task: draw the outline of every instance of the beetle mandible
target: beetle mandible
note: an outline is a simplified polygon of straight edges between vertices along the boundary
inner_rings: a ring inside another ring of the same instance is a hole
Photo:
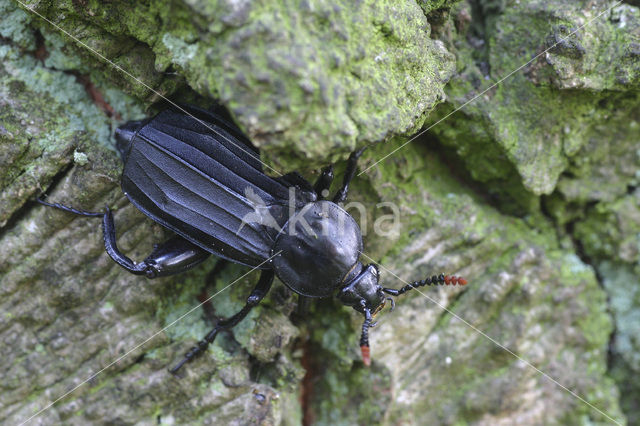
[[[114,218],[108,207],[105,212],[90,212],[39,200],[43,204],[84,216],[102,217],[105,250],[114,261],[131,273],[152,278],[183,272],[199,264],[212,254],[233,262],[261,269],[261,276],[242,309],[233,316],[222,320],[169,371],[174,373],[206,349],[221,331],[234,327],[266,296],[276,275],[288,288],[300,295],[315,298],[336,295],[341,302],[364,315],[360,343],[364,365],[370,365],[368,333],[374,315],[392,298],[420,286],[436,284],[467,284],[464,278],[442,274],[411,283],[400,289],[382,287],[379,283],[379,270],[375,264],[364,265],[358,260],[363,247],[360,228],[355,221],[339,204],[345,201],[362,150],[354,152],[349,157],[341,188],[330,201],[325,198],[333,179],[332,165],[324,168],[313,186],[296,172],[278,177],[270,177],[263,172],[258,152],[239,128],[218,113],[189,105],[179,109],[167,109],[150,119],[128,122],[116,130],[117,147],[123,157],[122,190],[131,202],[149,217],[177,234],[157,247],[142,262],[134,262],[117,248]]]

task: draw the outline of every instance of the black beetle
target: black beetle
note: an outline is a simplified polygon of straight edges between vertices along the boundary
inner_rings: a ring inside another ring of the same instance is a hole
[[[195,266],[212,254],[231,261],[264,270],[243,308],[231,317],[220,321],[171,371],[175,373],[181,366],[205,350],[220,331],[231,328],[240,322],[268,293],[275,275],[294,292],[307,297],[327,297],[336,293],[341,302],[364,314],[360,343],[364,364],[370,365],[368,331],[373,317],[391,299],[388,295],[397,296],[415,287],[434,284],[467,284],[463,278],[441,275],[414,282],[398,290],[379,286],[379,269],[373,264],[365,266],[358,260],[363,246],[360,228],[352,217],[338,205],[344,202],[362,150],[352,153],[349,158],[342,186],[331,201],[324,199],[333,179],[332,166],[324,168],[314,187],[296,172],[279,177],[271,177],[263,173],[258,152],[236,126],[220,114],[186,105],[182,110],[168,109],[149,119],[127,123],[116,130],[117,146],[123,157],[122,189],[130,201],[147,216],[176,233],[174,237],[157,246],[147,258],[137,264],[120,252],[116,244],[115,227],[111,211],[107,208],[104,213],[89,212],[39,200],[43,204],[80,215],[102,217],[105,248],[110,257],[129,272],[151,278],[179,273]]]

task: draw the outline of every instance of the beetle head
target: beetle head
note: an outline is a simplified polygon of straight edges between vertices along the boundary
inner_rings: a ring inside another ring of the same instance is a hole
[[[426,285],[467,285],[467,280],[461,277],[441,274],[408,284],[400,289],[385,288],[379,285],[379,270],[373,263],[362,269],[362,264],[358,263],[352,273],[354,278],[345,279],[346,283],[337,296],[344,304],[352,307],[359,312],[363,313],[365,317],[362,328],[360,343],[364,365],[370,365],[370,354],[368,336],[368,330],[376,324],[372,322],[372,317],[384,307],[387,300],[391,301],[391,309],[394,309],[394,300],[389,296],[398,296],[418,287]]]
[[[364,365],[370,365],[370,356],[368,336],[368,329],[373,326],[372,321],[373,315],[383,308],[386,300],[390,298],[384,294],[383,288],[378,284],[379,278],[379,271],[375,265],[370,264],[357,273],[355,277],[347,281],[346,285],[341,289],[337,297],[346,305],[352,307],[357,311],[363,313],[365,317],[362,328],[360,343]],[[359,263],[357,267],[361,267]]]
[[[384,305],[385,297],[383,289],[378,283],[379,277],[379,271],[375,265],[371,264],[364,268],[357,276],[350,281],[342,288],[337,296],[342,303],[353,308],[359,312],[363,313],[367,310],[374,314]]]

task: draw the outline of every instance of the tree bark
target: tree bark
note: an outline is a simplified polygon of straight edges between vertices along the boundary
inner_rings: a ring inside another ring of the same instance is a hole
[[[587,4],[545,0],[511,2],[441,1],[398,2],[362,1],[255,2],[187,0],[138,2],[30,1],[0,0],[0,375],[0,422],[40,424],[526,424],[638,422],[638,388],[631,378],[640,372],[638,340],[640,200],[638,186],[640,123],[640,10],[631,4],[597,0]],[[362,227],[365,245],[361,261],[380,263],[382,285],[396,288],[441,272],[467,277],[468,286],[425,287],[398,298],[394,313],[384,309],[371,333],[372,367],[366,368],[360,359],[358,340],[362,316],[331,299],[316,300],[305,317],[296,314],[297,297],[277,281],[269,296],[246,319],[173,377],[167,370],[221,318],[239,311],[259,274],[234,264],[207,282],[215,258],[179,276],[151,280],[126,273],[104,253],[99,219],[75,216],[34,203],[37,196],[85,210],[114,209],[119,246],[131,259],[140,260],[171,234],[136,210],[119,189],[120,160],[114,148],[113,130],[123,122],[151,115],[167,105],[163,97],[206,107],[221,104],[258,147],[265,163],[282,173],[297,170],[313,181],[318,168],[334,161],[340,178],[347,152],[369,144],[348,197],[366,208],[349,210]],[[410,137],[421,129],[430,129],[414,140]],[[186,314],[213,294],[211,301]]]

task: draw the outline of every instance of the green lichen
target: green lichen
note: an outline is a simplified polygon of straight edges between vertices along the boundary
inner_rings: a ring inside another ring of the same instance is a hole
[[[73,155],[74,155],[74,162],[80,166],[85,166],[88,162],[88,158],[86,154],[82,152],[80,152],[76,150]]]
[[[442,142],[453,147],[463,158],[474,179],[499,185],[494,191],[503,193],[525,207],[535,206],[518,186],[519,179],[525,190],[536,195],[552,193],[560,177],[570,166],[570,158],[596,134],[598,119],[593,115],[599,113],[601,103],[606,102],[612,95],[605,91],[622,88],[633,89],[637,76],[622,85],[603,71],[612,62],[628,71],[614,71],[631,76],[640,62],[623,53],[627,49],[631,49],[635,42],[634,30],[629,33],[622,27],[640,25],[640,16],[634,8],[624,7],[624,26],[615,18],[603,18],[573,37],[589,39],[581,48],[585,52],[583,56],[568,55],[562,48],[569,40],[542,55],[518,72],[510,74],[542,51],[569,36],[568,28],[577,29],[582,21],[582,11],[577,4],[569,8],[554,7],[552,2],[533,1],[519,3],[497,12],[486,5],[483,27],[479,30],[465,22],[474,12],[466,3],[456,7],[458,37],[468,37],[485,46],[484,56],[479,56],[478,49],[469,44],[449,42],[457,55],[460,74],[446,90],[453,108],[462,106],[496,82],[500,84],[465,107],[432,130]],[[573,61],[575,66],[570,70],[559,70],[556,61]],[[634,111],[634,101],[617,113],[622,117]],[[433,123],[449,112],[451,108],[433,116]],[[528,17],[526,26],[520,25],[524,16]],[[606,3],[599,2],[600,9],[604,10]],[[514,167],[520,178],[515,180]]]
[[[616,332],[612,347],[611,366],[611,375],[616,381],[620,389],[621,401],[621,406],[627,416],[629,424],[635,424],[640,418],[640,412],[637,406],[637,397],[640,393],[636,378],[640,372],[640,359],[638,355],[640,348],[637,331],[640,326],[640,284],[638,267],[607,260],[601,262],[598,269],[603,278],[603,283],[610,297],[610,306],[615,319]]]
[[[612,202],[600,202],[586,212],[585,217],[575,223],[575,235],[583,244],[586,252],[589,256],[599,259],[609,259],[615,262],[621,262],[635,265],[640,259],[640,246],[639,242],[640,228],[640,191],[635,191]]]
[[[0,181],[4,188],[0,211],[0,223],[5,223],[9,216],[15,211],[30,197],[42,191],[42,185],[47,186],[55,174],[72,159],[68,156],[75,148],[94,141],[112,147],[110,121],[91,99],[83,86],[69,70],[51,69],[34,57],[25,53],[22,47],[9,41],[3,41],[0,45],[0,58],[2,62],[0,70],[0,114],[2,118],[0,137],[7,146],[2,155],[2,162],[7,165],[1,173]],[[121,94],[122,113],[136,110],[135,101]],[[13,6],[13,14],[25,14]],[[4,8],[12,8],[3,3]],[[29,21],[25,18],[20,23]]]
[[[97,143],[110,141],[111,122],[87,94],[77,75],[89,81],[123,119],[143,117],[142,109],[126,93],[148,104],[159,97],[48,26],[0,0],[0,9],[15,19],[2,38],[0,132],[3,200],[12,200],[0,238],[0,295],[7,366],[1,390],[2,422],[18,423],[74,384],[162,329],[156,337],[47,412],[53,422],[182,423],[232,423],[299,424],[304,416],[319,424],[362,423],[454,424],[510,422],[571,424],[608,421],[453,316],[457,315],[621,422],[617,390],[606,376],[606,351],[612,328],[604,293],[587,261],[592,257],[630,264],[636,261],[633,187],[638,162],[629,147],[636,134],[637,80],[634,46],[636,10],[620,7],[590,35],[572,37],[526,70],[434,127],[427,138],[416,140],[355,180],[349,196],[367,205],[364,262],[381,261],[383,285],[397,288],[403,285],[385,267],[409,281],[442,272],[462,274],[471,281],[467,287],[424,288],[399,298],[396,312],[382,311],[371,334],[373,366],[365,369],[357,345],[362,316],[332,300],[319,303],[296,328],[289,319],[297,301],[277,282],[266,301],[230,333],[223,333],[199,359],[184,367],[178,380],[166,372],[216,321],[202,308],[172,324],[194,306],[201,294],[214,295],[248,270],[234,265],[206,283],[213,261],[180,276],[151,281],[125,273],[105,255],[96,221],[42,208],[20,208],[39,186],[44,189],[59,175],[49,197],[86,209],[115,206],[119,247],[133,259],[143,259],[166,234],[128,204],[119,189],[117,155]],[[442,96],[442,87],[454,69],[450,51],[457,53],[457,76],[447,89],[448,102],[428,118],[432,124],[581,23],[579,5],[540,1],[459,3],[276,1],[257,4],[206,0],[127,2],[30,1],[29,5],[165,95],[206,105],[215,97],[222,101],[277,168],[315,167],[362,143],[386,141],[367,151],[360,164],[363,170],[407,141],[399,135],[415,131]],[[614,360],[616,380],[627,389],[635,389],[623,378],[636,361],[628,356],[633,337],[619,321],[633,322],[634,305],[624,312],[622,290],[615,299],[614,322],[624,350]],[[239,310],[258,277],[254,272],[214,297],[211,304],[216,316],[229,316]],[[375,220],[391,211],[380,202],[393,202],[401,213],[400,228],[388,236],[373,233]],[[624,276],[597,264],[606,288],[618,287]],[[41,46],[50,54],[42,61],[30,55]],[[24,175],[36,177],[11,189],[12,182]],[[628,410],[634,395],[624,396],[621,405]],[[432,300],[452,311],[445,314]]]
[[[23,12],[13,3],[7,1],[0,3],[0,14],[3,18],[3,24],[0,28],[0,35],[5,38],[11,40],[22,48],[28,50],[34,51],[36,48],[36,38],[32,31],[27,29],[31,19],[29,15]]]
[[[550,50],[431,130],[444,145],[464,159],[470,178],[485,184],[502,211],[519,213],[537,212],[540,205],[539,194],[552,194],[542,199],[544,211],[554,219],[559,234],[564,237],[563,246],[571,249],[572,243],[566,236],[573,238],[589,261],[635,262],[638,254],[636,197],[632,194],[638,180],[638,69],[640,62],[634,54],[639,38],[640,15],[637,8],[621,4],[572,35],[575,30],[609,6],[608,2],[596,2],[593,9],[583,11],[579,5],[545,1],[530,1],[510,4],[503,2],[484,2],[478,5],[461,4],[453,10],[456,36],[448,38],[448,47],[457,54],[459,74],[448,87],[449,104],[434,116],[434,123],[545,49]],[[603,326],[604,311],[578,323],[593,343],[603,340],[611,328]],[[616,333],[624,340],[627,333],[616,326]],[[598,273],[606,280],[606,274],[598,267]],[[527,16],[527,25],[522,25],[523,16]],[[461,37],[465,37],[468,43],[460,43]],[[638,416],[628,411],[630,418]]]
[[[640,315],[637,310],[640,305],[640,282],[637,271],[631,267],[606,261],[599,265],[599,270],[603,275],[603,282],[611,298],[611,307],[615,313],[617,334],[613,346],[613,350],[624,359],[633,371],[640,372],[640,344],[638,340],[637,331],[640,326]]]
[[[154,2],[134,4],[89,2],[81,4],[69,1],[51,5],[42,1],[36,9],[110,59],[152,87],[159,88],[169,95],[179,89],[178,85],[171,86],[170,73],[162,77],[146,69],[153,64],[158,71],[169,71],[172,66],[184,73],[188,83],[201,94],[220,99],[276,168],[285,170],[321,165],[328,160],[328,153],[344,153],[363,143],[382,141],[395,134],[411,133],[421,126],[427,113],[443,98],[442,87],[452,73],[453,59],[440,43],[429,39],[429,25],[422,11],[416,4],[372,1],[355,3],[330,4],[319,1],[294,1],[268,3],[251,7],[223,2],[214,7],[208,2]],[[138,96],[150,94],[132,84],[131,90]],[[145,43],[150,49],[140,49],[135,40]],[[118,52],[113,50],[114,45],[123,46]],[[211,32],[201,32],[203,25]]]
[[[318,382],[313,390],[318,393],[313,403],[317,417],[315,423],[321,425],[381,424],[384,420],[386,408],[389,404],[391,397],[391,379],[387,371],[381,366],[366,368],[361,364],[353,366],[349,366],[339,362],[329,362],[322,366],[322,371],[317,373],[322,374],[322,380]]]
[[[429,15],[428,14],[439,9],[447,9],[452,7],[456,3],[461,0],[420,0],[416,2],[423,8],[425,14]]]
[[[462,269],[475,278],[465,293],[448,296],[449,292],[426,288],[422,291],[465,319],[473,318],[473,324],[499,342],[562,382],[573,380],[568,370],[585,372],[583,379],[592,384],[580,390],[594,404],[616,419],[621,419],[612,382],[604,378],[606,347],[612,324],[605,308],[605,295],[598,286],[593,271],[571,252],[561,249],[545,217],[514,220],[478,202],[476,196],[447,175],[434,153],[410,144],[403,154],[367,175],[378,199],[366,198],[368,203],[394,199],[403,213],[401,236],[380,263],[409,280],[429,276],[437,271]],[[347,344],[357,340],[359,319],[351,321],[344,317],[344,312],[330,314],[327,310],[337,308],[328,304],[314,314],[322,323],[311,325],[313,341],[322,351],[318,358],[323,360],[313,392],[321,392],[314,400],[315,421],[322,423],[380,422],[381,406],[387,410],[385,418],[414,424],[486,421],[487,412],[515,411],[534,422],[553,422],[554,417],[570,423],[584,416],[601,421],[607,420],[583,405],[557,413],[550,411],[540,416],[524,396],[528,391],[521,378],[523,374],[540,384],[545,381],[532,370],[518,364],[515,358],[415,293],[398,300],[398,312],[381,314],[380,324],[372,333],[373,368],[365,384],[361,379],[356,348]],[[363,161],[364,168],[371,159],[379,158],[394,148],[372,150]],[[368,236],[363,253],[375,252],[380,237]],[[558,404],[568,396],[559,388],[544,396]],[[574,342],[580,349],[553,344],[570,339],[573,332],[582,337]],[[395,287],[403,285],[382,269],[383,284]],[[358,399],[362,393],[369,395],[350,409],[343,406],[350,395]],[[552,361],[556,356],[572,367],[567,370],[555,368]],[[534,354],[542,348],[551,356],[545,362]],[[424,256],[434,247],[440,247],[438,256]],[[467,342],[465,351],[458,347],[459,341]],[[355,360],[352,365],[343,363],[345,358]],[[333,360],[329,369],[323,369],[328,360]],[[492,388],[492,399],[484,391]],[[471,266],[465,259],[474,259]],[[367,193],[359,187],[358,194]]]

